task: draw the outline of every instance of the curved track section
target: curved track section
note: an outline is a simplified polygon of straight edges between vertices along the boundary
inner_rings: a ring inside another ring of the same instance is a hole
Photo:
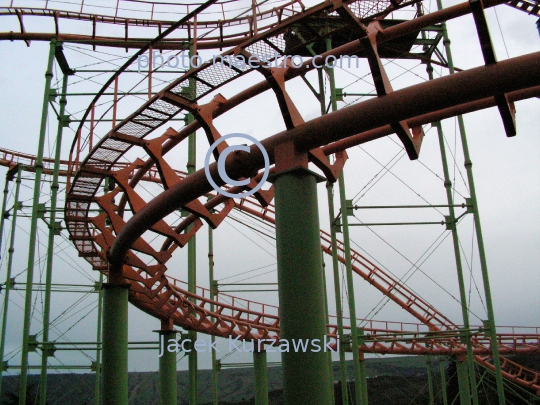
[[[186,177],[176,173],[164,156],[198,126],[204,128],[210,144],[221,136],[213,124],[214,117],[268,88],[274,91],[288,131],[263,141],[273,161],[275,147],[285,140],[293,140],[296,147],[309,152],[311,161],[331,180],[342,167],[346,158],[342,153],[335,166],[324,163],[326,154],[343,151],[350,146],[395,132],[395,122],[406,122],[403,141],[410,155],[418,152],[418,139],[406,138],[408,127],[415,125],[496,104],[493,95],[505,94],[509,99],[537,95],[540,76],[534,73],[515,78],[516,70],[539,71],[540,55],[530,55],[434,81],[434,96],[453,87],[461,90],[446,99],[431,103],[414,103],[428,86],[419,85],[304,123],[285,89],[285,81],[310,69],[308,60],[300,69],[280,68],[265,70],[259,67],[241,69],[227,62],[207,63],[176,80],[103,138],[81,165],[72,182],[67,197],[65,218],[71,238],[82,256],[96,269],[130,281],[130,301],[159,319],[172,319],[178,326],[224,337],[231,336],[246,339],[279,339],[279,315],[276,307],[219,294],[217,299],[211,302],[208,291],[199,287],[196,294],[189,293],[181,282],[166,276],[166,264],[176,248],[184,246],[205,221],[216,228],[234,207],[273,223],[272,190],[266,190],[239,204],[219,196],[205,203],[199,200],[211,190],[202,171]],[[456,333],[457,326],[407,287],[356,252],[351,252],[356,273],[422,322],[424,330],[408,330],[404,323],[369,329],[371,339],[361,350],[385,353],[459,354],[465,352]],[[363,24],[392,10],[396,3],[387,3],[385,9],[373,14],[361,15],[363,2],[323,3],[290,18],[223,54],[232,58],[269,55],[277,51],[280,56],[290,54],[323,37],[313,24],[322,15],[334,16],[325,27],[325,34],[351,30],[350,26],[361,19]],[[464,4],[383,30],[374,36],[376,45],[429,25],[470,12],[470,6]],[[198,101],[225,84],[252,71],[260,72],[267,80],[227,101],[218,94],[207,104],[198,105]],[[538,333],[527,335],[500,335],[501,352],[538,351]],[[506,377],[528,388],[540,390],[538,374],[505,360],[503,370]],[[158,172],[164,190],[158,198],[148,202],[134,188],[150,169]],[[169,129],[151,140],[145,138],[181,111],[193,112],[197,122],[179,132]],[[232,163],[229,173],[245,176],[261,168],[261,159],[256,158]],[[479,332],[473,339],[478,360],[490,368],[488,343]],[[142,148],[151,158],[146,162],[138,159],[127,165],[119,165],[118,160],[133,147]],[[327,53],[337,55],[357,52],[363,47],[357,40]],[[107,177],[116,187],[106,195],[98,196],[101,184]],[[161,247],[142,238],[145,232],[161,236]],[[171,214],[180,207],[192,213],[184,221]],[[321,232],[323,250],[329,251],[329,236]],[[330,135],[337,122],[343,127],[343,133]],[[367,113],[369,123],[359,123],[360,112]],[[405,104],[401,110],[389,112],[387,107],[399,106],[399,101]],[[99,208],[104,212],[94,217],[90,216],[91,208]],[[336,326],[329,325],[330,334],[335,334]],[[403,331],[410,332],[410,338],[403,339]],[[466,88],[467,79],[475,84]],[[308,139],[306,134],[321,133]],[[340,243],[341,259],[345,256]],[[494,74],[500,79],[493,84]]]
[[[24,40],[29,44],[31,40],[48,41],[54,38],[61,41],[112,47],[141,48],[159,32],[171,26],[172,21],[158,18],[159,16],[168,17],[166,13],[155,10],[155,5],[149,5],[149,9],[135,14],[143,14],[147,17],[123,16],[127,13],[117,3],[116,7],[107,7],[112,11],[109,15],[85,11],[84,0],[78,9],[73,8],[69,10],[28,7],[0,7],[0,18],[6,19],[10,18],[18,20],[19,31],[0,32],[0,40]],[[199,44],[200,48],[216,48],[222,46],[235,46],[255,34],[257,30],[263,31],[279,25],[285,19],[303,13],[306,7],[301,0],[290,0],[275,6],[275,2],[261,1],[254,14],[245,12],[231,19],[223,12],[219,19],[200,20],[181,26],[186,29],[194,25],[201,29],[219,29],[219,35],[213,35],[203,39]],[[529,14],[540,16],[540,5],[535,0],[512,0],[504,3]],[[36,32],[28,21],[29,16],[32,20],[37,17],[54,22],[54,32],[46,33]],[[62,21],[78,21],[88,24],[87,31],[92,34],[81,34],[79,29],[75,34],[61,28]],[[124,35],[110,36],[99,36],[101,24],[124,26]],[[155,47],[162,49],[175,49],[189,38],[167,39]],[[143,39],[129,31],[141,28],[152,29],[155,35],[148,39]],[[182,10],[189,14],[189,7],[183,5]],[[363,2],[372,4],[385,2],[378,1]],[[170,2],[170,6],[181,7]],[[87,6],[86,10],[93,8]]]

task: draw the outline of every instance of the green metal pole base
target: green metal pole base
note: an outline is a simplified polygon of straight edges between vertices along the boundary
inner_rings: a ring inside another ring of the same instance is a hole
[[[253,351],[254,375],[255,401],[255,405],[269,405],[268,390],[267,358],[266,351]]]
[[[469,382],[468,370],[468,366],[465,359],[460,359],[456,361],[457,369],[457,373],[459,390],[460,402],[461,405],[471,405],[471,398]]]
[[[321,251],[319,237],[319,223],[316,185],[317,181],[316,175],[303,168],[299,168],[280,173],[274,177],[276,213],[276,236],[280,313],[281,340],[310,342],[310,346],[305,350],[295,350],[291,343],[288,351],[282,350],[283,386],[284,404],[289,405],[305,404],[316,405],[326,405],[333,404],[333,379],[328,359],[328,354],[321,345],[321,350],[315,353],[312,342],[323,342],[327,332],[324,301],[324,292]]]
[[[102,379],[103,391],[103,405],[128,405],[128,298],[129,284],[121,284],[105,283],[103,286],[104,293],[103,312],[103,364]]]
[[[160,344],[159,370],[160,386],[160,405],[177,405],[177,382],[176,359],[176,350],[171,351],[167,350],[169,340],[176,340],[176,331],[172,330],[159,330]]]

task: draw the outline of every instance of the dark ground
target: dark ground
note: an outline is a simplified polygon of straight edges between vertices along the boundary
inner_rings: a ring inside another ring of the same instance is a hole
[[[369,405],[429,405],[429,398],[426,361],[426,357],[384,357],[365,360],[368,378]],[[94,405],[95,374],[49,374],[48,379],[48,404]],[[254,405],[253,394],[253,370],[249,368],[224,369],[219,372],[219,405]],[[133,372],[129,377],[130,405],[159,405],[159,383],[158,374],[154,372]],[[269,400],[270,405],[283,405],[281,367],[269,367],[268,372]],[[479,385],[480,404],[497,404],[494,379],[487,373]],[[18,377],[3,377],[2,405],[17,404]],[[199,397],[201,405],[211,405],[210,370],[200,370],[199,375]],[[457,381],[455,377],[455,365],[448,361],[444,365],[449,405],[458,392]],[[437,358],[433,358],[432,363],[435,404],[442,405],[440,365]],[[178,376],[178,405],[187,404],[188,383],[186,371],[179,371]],[[507,404],[518,405],[540,404],[534,401],[528,393],[517,389],[519,396],[507,394]],[[540,356],[515,356],[515,361],[529,368],[540,370]],[[28,396],[31,400],[37,390],[39,376],[33,374],[29,379],[30,386]],[[341,389],[336,382],[336,404],[340,404]],[[354,373],[352,363],[348,361],[348,375],[351,380]],[[339,363],[334,363],[334,379],[338,380]],[[354,398],[354,385],[349,383],[350,398]],[[478,370],[482,375],[484,370]],[[348,403],[354,405],[354,400]]]

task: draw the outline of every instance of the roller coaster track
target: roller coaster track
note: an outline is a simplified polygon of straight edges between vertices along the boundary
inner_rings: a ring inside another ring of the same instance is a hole
[[[114,15],[102,15],[71,10],[67,11],[54,9],[23,7],[0,7],[0,17],[17,17],[19,24],[20,32],[0,32],[0,40],[24,40],[29,44],[31,40],[48,41],[53,38],[64,41],[104,46],[134,48],[139,49],[150,40],[130,35],[128,27],[141,27],[161,29],[166,29],[173,23],[169,20],[160,20],[153,18],[131,18]],[[198,46],[202,49],[213,49],[224,46],[235,46],[254,34],[252,15],[246,15],[236,18],[208,21],[192,22],[188,25],[196,24],[199,29],[218,29],[221,34],[217,36],[210,36],[201,40]],[[256,13],[257,24],[264,23],[257,29],[263,31],[277,26],[285,19],[295,15],[302,14],[305,9],[304,4],[298,0],[292,0],[278,6]],[[24,24],[24,16],[31,17],[42,17],[54,20],[55,31],[50,33],[28,32]],[[77,34],[60,31],[60,20],[73,20],[92,23],[92,35]],[[503,3],[530,14],[540,17],[540,4],[534,0],[512,0]],[[97,23],[118,25],[126,28],[123,36],[103,36],[97,35]],[[179,44],[185,42],[188,38],[166,40],[154,47],[161,49],[177,49]],[[229,28],[235,28],[234,32],[223,34],[223,30]],[[187,28],[188,23],[180,27]]]
[[[131,238],[124,249],[116,241],[129,232],[127,223],[121,216],[128,202],[135,218],[145,223],[143,211],[157,211],[168,203],[158,197],[148,204],[134,190],[138,178],[152,166],[156,166],[167,194],[180,185],[186,191],[191,188],[188,181],[196,175],[181,179],[162,157],[193,130],[194,125],[179,132],[169,129],[160,137],[147,141],[142,139],[182,110],[192,112],[211,143],[221,136],[212,123],[216,110],[223,112],[230,108],[224,98],[218,95],[209,104],[197,105],[196,101],[223,85],[253,70],[258,70],[266,76],[268,85],[256,86],[230,103],[234,105],[270,87],[274,90],[290,133],[303,124],[284,87],[284,81],[303,69],[286,70],[280,77],[276,74],[266,74],[259,69],[240,70],[230,65],[209,62],[177,79],[103,138],[81,165],[71,185],[66,204],[66,220],[70,234],[80,252],[97,270],[106,271],[116,265],[108,263],[105,251],[110,253],[110,258],[126,257],[121,263],[123,277],[131,283],[130,299],[136,306],[161,319],[172,319],[176,325],[210,334],[248,339],[279,339],[279,315],[268,311],[273,307],[232,298],[230,303],[223,302],[224,296],[220,294],[220,300],[211,301],[208,294],[191,294],[177,281],[167,280],[165,263],[178,246],[183,247],[202,225],[201,217],[216,228],[234,206],[247,210],[247,202],[241,205],[216,197],[204,204],[194,197],[207,193],[208,189],[192,190],[179,205],[193,214],[174,228],[162,219],[172,211],[161,212],[143,226],[135,221],[128,221],[135,228],[144,228],[165,236],[166,240],[159,252],[141,238]],[[405,286],[356,252],[352,252],[354,271],[427,326],[429,333],[456,333],[458,327],[447,318]],[[331,8],[323,4],[285,21],[281,25],[248,40],[223,56],[263,56],[277,50],[284,56],[317,39],[316,33],[301,22]],[[412,334],[411,339],[398,341],[397,334],[387,340],[375,338],[364,351],[406,353],[450,353],[464,350],[456,336],[442,344],[433,340],[426,344],[418,334]],[[503,376],[536,392],[540,389],[538,373],[524,368],[506,359],[503,363]],[[133,146],[142,147],[152,158],[148,161],[136,160],[129,167],[117,168],[114,163]],[[488,342],[473,338],[476,360],[490,369]],[[395,27],[396,34],[390,28],[375,38],[380,42],[408,32],[407,22]],[[104,177],[112,178],[117,186],[112,192],[100,197],[95,196]],[[271,196],[260,193],[255,197],[264,204],[261,219],[269,220]],[[531,345],[523,336],[517,338],[513,350],[528,350],[538,346],[534,336]],[[294,48],[288,47],[283,35],[292,26],[296,35]],[[89,207],[96,203],[104,212],[96,217],[88,217]],[[358,50],[353,43],[334,50],[337,55]],[[441,18],[449,18],[468,11],[455,9],[441,13]],[[369,139],[383,135],[375,124],[367,131]],[[311,160],[327,174],[332,172],[316,156]],[[322,233],[323,249],[329,253],[329,235]],[[537,88],[538,82],[534,81],[511,89]],[[507,338],[500,336],[501,352],[508,352]],[[439,109],[450,116],[458,113],[447,105]],[[151,257],[154,264],[146,264],[135,252]],[[466,109],[475,108],[457,99],[454,104]],[[486,103],[486,98],[469,99],[469,103]],[[422,17],[408,23],[418,29]],[[112,203],[118,194],[124,194],[118,206]],[[210,211],[219,204],[224,204],[218,214]],[[320,146],[333,140],[339,143],[339,139],[325,139]],[[434,17],[428,16],[426,23],[433,24]],[[194,226],[186,233],[181,233],[190,224]],[[273,159],[271,142],[267,149]],[[345,257],[340,243],[341,261]],[[335,29],[343,29],[343,24],[336,24]],[[304,71],[309,69],[309,62],[304,64]],[[209,310],[211,303],[216,307],[214,311]],[[351,8],[342,4],[340,10]],[[369,132],[379,130],[378,136]],[[245,170],[252,173],[255,166]],[[335,324],[329,328],[335,333]],[[252,215],[259,211],[251,208]],[[413,112],[408,118],[415,119]]]
[[[250,98],[268,89],[274,90],[288,130],[262,142],[274,161],[274,148],[285,138],[294,139],[297,147],[310,151],[310,158],[330,179],[338,168],[327,165],[321,157],[395,132],[395,127],[387,122],[405,122],[409,128],[462,113],[501,104],[493,95],[502,94],[511,101],[540,95],[539,54],[522,57],[434,81],[434,95],[450,86],[464,90],[442,101],[411,103],[429,87],[419,85],[304,123],[283,86],[286,81],[313,69],[313,61],[305,62],[301,68],[280,68],[270,73],[260,68],[239,68],[230,64],[208,62],[177,79],[116,127],[95,146],[83,162],[73,161],[64,162],[62,171],[70,180],[65,212],[65,219],[70,236],[79,252],[95,269],[107,273],[121,269],[121,276],[130,283],[130,302],[159,319],[172,319],[177,326],[219,336],[247,339],[279,339],[279,308],[216,292],[216,300],[211,300],[209,290],[197,286],[197,293],[188,292],[185,283],[168,276],[166,264],[176,248],[183,247],[202,225],[202,219],[216,228],[234,207],[273,224],[272,190],[256,193],[254,197],[238,202],[216,195],[204,204],[198,197],[212,195],[201,171],[189,176],[174,170],[164,156],[197,128],[204,128],[210,144],[221,136],[213,124],[213,119]],[[421,322],[414,324],[366,321],[366,341],[360,351],[378,353],[463,355],[466,351],[460,339],[459,327],[398,280],[352,249],[353,271]],[[367,24],[408,3],[372,1],[327,2],[294,14],[275,25],[269,24],[261,33],[243,38],[236,48],[223,54],[230,57],[273,54],[288,55],[321,38],[321,34],[313,28],[313,22],[323,15],[334,15],[325,35],[350,29],[350,23],[360,20]],[[378,46],[424,27],[472,12],[468,3],[464,4],[380,30],[375,39]],[[497,342],[501,353],[540,352],[538,329],[532,333],[500,333]],[[199,100],[230,81],[256,70],[267,79],[227,100],[218,94],[207,104],[196,104]],[[504,358],[502,369],[504,376],[522,386],[540,392],[539,374]],[[197,120],[179,131],[169,128],[161,136],[148,140],[144,138],[182,111],[192,112]],[[489,358],[491,343],[480,328],[470,333],[477,361],[493,370]],[[164,186],[163,194],[148,203],[135,189],[140,180],[149,180]],[[1,164],[10,165],[16,162],[32,167],[32,156],[2,150]],[[141,148],[151,157],[147,162],[138,159],[130,163],[120,163],[119,159],[133,147]],[[354,54],[364,47],[356,40],[322,55]],[[140,237],[147,230],[164,237],[162,248],[157,249]],[[192,213],[180,222],[166,223],[164,218],[179,207]],[[239,177],[261,168],[258,160],[237,168]],[[358,117],[360,112],[369,114],[373,110],[386,111],[379,117],[360,124]],[[97,196],[105,177],[113,180],[115,188],[105,195]],[[343,124],[343,133],[330,135],[328,130],[346,117],[350,118],[350,125]],[[387,107],[399,100],[407,106],[406,111],[389,113]],[[321,242],[324,252],[331,254],[329,235],[321,230]],[[176,194],[184,192],[173,209],[168,203]],[[337,326],[330,322],[328,329],[330,336],[337,336]],[[344,261],[344,246],[338,242],[339,260]],[[91,207],[99,208],[104,212],[91,217]],[[124,215],[128,204],[133,217],[125,220]],[[515,78],[516,69],[532,73]],[[307,139],[305,133],[313,133],[314,128],[321,134]],[[486,8],[503,2],[486,1]],[[500,79],[497,84],[490,80],[495,73]],[[478,84],[466,88],[467,80]]]

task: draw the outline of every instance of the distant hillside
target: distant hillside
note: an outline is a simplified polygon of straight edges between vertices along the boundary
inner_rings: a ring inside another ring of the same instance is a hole
[[[390,405],[429,404],[426,361],[425,357],[412,356],[371,359],[366,360],[368,378],[368,392],[370,405]],[[95,374],[50,374],[48,378],[48,404],[94,405]],[[253,405],[253,370],[249,368],[224,369],[219,372],[219,399],[221,405]],[[157,372],[132,372],[129,376],[130,405],[159,405],[159,377]],[[281,367],[269,367],[268,378],[270,405],[282,405],[282,378]],[[199,378],[199,405],[211,405],[211,370],[200,370],[198,374]],[[16,399],[18,377],[3,377],[2,405],[10,405]],[[187,405],[188,383],[188,371],[178,371],[178,405]],[[438,359],[433,357],[432,361],[435,390],[438,394],[436,403],[440,405],[440,375]],[[527,359],[527,367],[540,369],[540,359]],[[34,375],[28,379],[34,393],[39,382],[39,376]],[[447,378],[449,394],[457,389],[455,378]],[[335,362],[333,368],[335,381],[339,380],[339,363]],[[350,360],[347,364],[349,379],[353,378],[353,366]],[[336,403],[340,403],[341,390],[336,382]],[[484,395],[487,402],[490,395],[488,386]],[[516,404],[531,404],[529,401],[512,401]],[[350,396],[354,397],[354,386],[350,384]],[[446,373],[451,368],[445,363]],[[519,358],[519,362],[526,363],[525,359]]]

